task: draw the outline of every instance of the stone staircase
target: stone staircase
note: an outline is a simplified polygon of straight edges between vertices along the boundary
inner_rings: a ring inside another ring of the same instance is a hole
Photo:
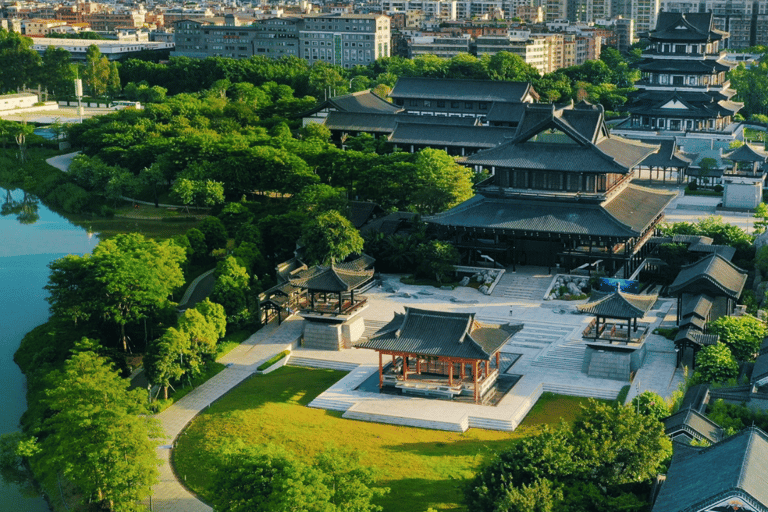
[[[389,321],[373,320],[369,319],[365,319],[365,326],[364,331],[360,339],[356,343],[364,342],[371,338],[377,331],[389,323]]]
[[[575,339],[566,339],[552,346],[540,354],[531,364],[533,366],[563,370],[582,371],[585,347],[582,339],[579,337]]]
[[[507,271],[501,278],[499,282],[493,291],[492,296],[515,300],[526,301],[542,301],[545,293],[551,282],[552,276],[540,274],[518,274]]]

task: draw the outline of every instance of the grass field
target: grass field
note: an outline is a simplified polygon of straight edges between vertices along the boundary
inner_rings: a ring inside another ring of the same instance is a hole
[[[270,374],[251,377],[215,403],[195,419],[179,437],[173,459],[175,470],[182,480],[205,501],[211,490],[204,487],[210,482],[213,463],[223,444],[233,441],[241,441],[248,445],[272,444],[281,446],[302,460],[308,461],[326,446],[353,447],[363,454],[363,462],[377,469],[380,476],[379,483],[392,489],[380,502],[385,511],[410,512],[424,512],[430,507],[440,510],[462,511],[462,489],[478,467],[497,452],[505,449],[515,439],[538,432],[544,424],[573,420],[586,399],[547,394],[541,398],[515,433],[472,429],[464,433],[456,433],[387,425],[342,419],[341,413],[307,408],[309,402],[346,374],[338,371],[284,367]]]

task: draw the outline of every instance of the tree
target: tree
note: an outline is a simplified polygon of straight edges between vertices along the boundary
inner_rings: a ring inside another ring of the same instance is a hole
[[[215,249],[222,248],[226,246],[228,239],[228,233],[222,221],[216,217],[208,216],[201,221],[196,228],[204,235],[205,243],[209,254]]]
[[[707,383],[721,383],[737,376],[738,372],[738,364],[733,355],[726,345],[722,343],[705,347],[698,352],[696,359],[696,372],[697,376],[696,380]]]
[[[71,321],[76,325],[80,321],[88,321],[99,308],[97,296],[97,284],[93,276],[93,261],[90,256],[67,255],[51,262],[48,266],[50,270],[48,283],[44,288],[50,293],[46,300],[50,303],[50,310],[53,315]]]
[[[120,378],[106,359],[93,352],[94,342],[83,338],[62,370],[53,372],[49,381],[54,384],[46,392],[45,402],[51,412],[45,423],[46,438],[41,442],[40,462],[52,475],[59,474],[69,480],[79,489],[83,503],[98,503],[103,509],[121,512],[140,510],[139,502],[150,494],[152,485],[157,481],[159,460],[155,452],[156,440],[162,436],[158,422],[146,415],[145,393],[141,390],[128,391],[129,382]]]
[[[173,381],[179,381],[187,370],[184,364],[184,354],[188,353],[190,344],[189,335],[174,328],[169,328],[161,337],[150,344],[144,357],[143,362],[147,377],[150,383],[160,386],[164,394],[164,399],[168,399],[168,389]]]
[[[729,348],[735,358],[742,361],[754,361],[764,338],[768,335],[768,329],[764,322],[750,315],[744,315],[739,317],[723,316],[708,325],[709,332],[720,336],[720,342]]]
[[[100,286],[98,300],[101,306],[101,312],[104,317],[113,321],[120,327],[120,341],[125,351],[129,350],[125,332],[125,324],[145,318],[150,311],[169,303],[169,297],[173,291],[184,283],[181,265],[185,257],[183,249],[169,241],[159,242],[145,238],[139,234],[119,234],[113,238],[103,241],[94,249],[92,258],[94,279]]]
[[[247,309],[247,296],[248,286],[250,278],[245,268],[238,264],[234,257],[229,256],[218,264],[215,272],[216,282],[211,297],[212,301],[223,306],[227,316],[232,318],[231,323],[238,323],[233,317],[240,317]]]
[[[532,66],[528,64],[518,55],[502,50],[488,57],[484,56],[483,61],[489,76],[492,80],[502,80],[531,82],[540,79],[538,71]]]
[[[27,86],[31,86],[37,78],[41,67],[41,59],[37,52],[31,48],[32,44],[32,39],[21,35],[15,32],[10,32],[4,29],[0,29],[0,69],[5,70],[0,75],[0,91],[15,91]]]
[[[351,222],[334,209],[316,216],[304,225],[301,239],[304,245],[306,261],[311,264],[321,263],[325,264],[343,261],[347,256],[362,252],[364,242],[358,231],[354,227]]]
[[[293,460],[283,453],[272,447],[239,450],[233,453],[226,453],[215,474],[212,484],[216,490],[213,504],[216,512],[292,512],[296,511],[323,512],[329,496],[328,490],[322,482],[318,471]]]
[[[178,178],[174,184],[171,190],[173,197],[179,200],[187,207],[192,204],[202,207],[210,207],[224,202],[224,187],[222,183],[210,180],[191,180],[184,178]]]
[[[755,219],[754,224],[754,229],[756,234],[764,232],[768,226],[768,207],[765,202],[761,202],[755,210],[753,215]]]
[[[314,214],[334,210],[340,212],[346,212],[348,203],[345,190],[341,188],[336,188],[323,184],[317,184],[306,187],[292,198],[292,207],[298,211],[303,211]]]
[[[48,46],[42,57],[41,76],[41,83],[47,88],[49,92],[61,98],[74,95],[74,80],[76,77],[74,67],[71,62],[71,54],[62,48]]]
[[[644,392],[634,397],[631,402],[631,406],[639,413],[654,418],[659,421],[670,415],[670,409],[662,397],[651,391],[644,391]]]
[[[422,244],[416,249],[418,265],[416,274],[430,278],[434,277],[439,284],[451,273],[455,272],[455,265],[459,260],[459,255],[457,250],[454,246],[447,242],[433,240]]]
[[[108,59],[102,55],[97,45],[90,45],[86,52],[86,60],[83,70],[83,78],[92,95],[96,97],[102,97],[106,95],[110,85],[110,65]]]
[[[472,197],[472,191],[471,170],[456,163],[453,158],[443,151],[425,147],[416,157],[416,172],[417,188],[413,192],[413,201],[412,208],[419,213],[433,214],[452,207]]]
[[[315,467],[320,471],[321,481],[329,491],[328,501],[333,506],[333,510],[340,512],[382,512],[382,507],[372,504],[371,500],[389,492],[389,488],[381,488],[373,487],[376,481],[375,472],[369,467],[362,464],[360,453],[352,450],[328,449],[317,456]]]

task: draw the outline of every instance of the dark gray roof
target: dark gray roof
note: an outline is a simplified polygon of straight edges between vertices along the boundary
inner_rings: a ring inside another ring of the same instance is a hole
[[[365,90],[341,96],[330,98],[322,102],[312,109],[298,115],[298,117],[305,117],[327,108],[327,109],[345,112],[378,113],[387,113],[392,114],[403,111],[403,108],[393,104],[375,94],[369,90]]]
[[[616,291],[589,303],[582,305],[578,305],[577,309],[583,313],[591,314],[602,317],[618,319],[641,318],[649,311],[651,310],[658,297],[657,295],[638,295],[626,293],[617,290]]]
[[[768,153],[758,148],[753,147],[748,144],[744,144],[733,151],[723,155],[723,158],[737,162],[758,162],[765,163],[768,159]]]
[[[712,254],[697,262],[682,267],[678,275],[670,287],[668,292],[675,294],[683,292],[700,293],[705,289],[718,290],[723,294],[737,300],[743,289],[747,276],[746,272],[734,265],[729,261],[716,253]]]
[[[661,146],[656,153],[652,153],[642,161],[640,165],[646,167],[668,167],[683,168],[687,167],[691,164],[691,160],[677,151],[677,147],[675,139],[664,139],[659,138],[655,139],[641,139],[641,142],[648,144],[656,144]]]
[[[504,231],[575,234],[615,237],[633,237],[642,233],[661,213],[674,196],[670,194],[660,193],[629,184],[625,189],[602,205],[597,203],[557,201],[551,198],[536,200],[532,199],[496,198],[480,194],[447,211],[425,219],[431,223],[445,226],[477,228]]]
[[[651,59],[639,64],[639,67],[642,71],[651,72],[673,72],[699,74],[709,74],[729,71],[731,67],[716,60],[701,60]]]
[[[471,80],[411,77],[399,77],[389,96],[393,98],[414,99],[419,99],[483,101],[523,102],[528,94],[539,98],[529,82],[494,81],[488,80]]]
[[[605,126],[602,108],[587,108],[583,105],[559,108],[553,105],[539,105],[525,104],[525,113],[518,127],[514,139],[495,148],[482,151],[463,160],[468,164],[523,169],[574,172],[613,173],[626,174],[659,147],[636,141],[610,136]]]
[[[724,245],[713,245],[701,243],[693,244],[687,249],[691,252],[708,253],[716,253],[725,259],[731,261],[736,252],[736,249],[732,247]]]
[[[294,286],[313,291],[317,291],[333,293],[347,292],[360,286],[372,278],[373,274],[373,270],[367,270],[359,271],[342,268],[338,265],[324,266],[319,265],[301,272],[297,275],[290,278],[290,283]]]
[[[378,215],[387,213],[376,203],[365,201],[349,201],[347,216],[351,223],[358,229],[364,225],[367,222]]]
[[[753,368],[751,380],[752,384],[757,384],[761,386],[765,385],[768,378],[768,337],[762,342],[758,357],[757,357]]]
[[[710,311],[713,304],[713,299],[706,294],[690,295],[687,294],[682,297],[681,316],[684,317],[693,314],[701,318],[706,319]]]
[[[414,124],[399,122],[389,139],[392,144],[409,144],[426,145],[437,148],[448,147],[492,148],[514,137],[514,129],[501,127],[473,126],[449,126]]]
[[[674,342],[679,345],[684,341],[690,342],[702,347],[705,346],[716,345],[719,341],[719,336],[714,334],[704,334],[702,331],[705,325],[705,320],[691,316],[686,316],[681,321],[681,327],[676,336]]]
[[[704,42],[718,40],[722,38],[723,32],[714,29],[712,21],[713,19],[712,11],[704,13],[684,13],[662,12],[658,13],[656,28],[650,32],[649,36],[651,40],[685,41],[694,42]]]
[[[330,111],[323,124],[331,131],[366,132],[373,133],[384,133],[388,134],[393,132],[398,123],[403,122],[414,124],[458,126],[472,126],[477,124],[477,118],[471,117],[457,117],[423,116],[404,114],[384,113],[350,112]]]
[[[678,512],[703,510],[739,492],[744,493],[759,504],[764,509],[768,508],[768,436],[758,428],[752,427],[744,430],[709,447],[696,451],[676,452],[666,476],[666,481],[660,491],[653,508],[653,512]]]
[[[523,329],[523,325],[490,326],[476,321],[474,313],[461,313],[425,310],[408,307],[401,323],[390,323],[391,329],[355,346],[359,348],[366,348],[383,351],[414,354],[425,356],[483,360],[488,360],[516,333]]]
[[[525,104],[516,102],[504,102],[498,101],[493,103],[485,117],[489,123],[511,123],[512,125],[516,125],[520,122],[525,110]]]
[[[698,411],[699,412],[704,412],[709,401],[709,384],[697,384],[687,389],[680,406],[681,410],[690,408]]]
[[[338,269],[350,271],[354,271],[358,272],[367,270],[372,267],[376,260],[375,258],[364,253],[359,256],[353,260],[346,262],[334,264],[334,268]]]
[[[701,244],[708,245],[712,244],[714,240],[709,237],[697,235],[691,235],[675,234],[672,238],[672,243],[682,243],[694,245]]]
[[[671,437],[681,434],[687,434],[690,438],[700,439],[704,438],[711,443],[718,443],[722,438],[722,428],[718,425],[699,412],[691,408],[678,410],[678,412],[664,419],[665,434]]]

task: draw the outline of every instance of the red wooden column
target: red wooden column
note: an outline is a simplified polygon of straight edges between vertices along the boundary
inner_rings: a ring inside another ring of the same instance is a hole
[[[382,352],[379,352],[379,388],[381,389],[383,386],[383,357]]]
[[[476,404],[478,401],[479,392],[478,385],[478,361],[474,359],[473,364],[473,368],[474,390],[474,400]]]
[[[496,369],[499,370],[500,364],[500,352],[497,351],[496,354]]]
[[[460,376],[462,380],[464,379],[466,375],[465,374],[466,362],[462,360],[460,364],[461,364],[460,371]]]
[[[421,361],[420,357],[417,357],[416,368],[416,373],[419,374],[421,373]]]
[[[403,355],[402,357],[403,361],[403,381],[407,380],[408,363],[408,359],[407,355]]]
[[[453,385],[453,361],[449,361],[449,387],[452,387]]]

